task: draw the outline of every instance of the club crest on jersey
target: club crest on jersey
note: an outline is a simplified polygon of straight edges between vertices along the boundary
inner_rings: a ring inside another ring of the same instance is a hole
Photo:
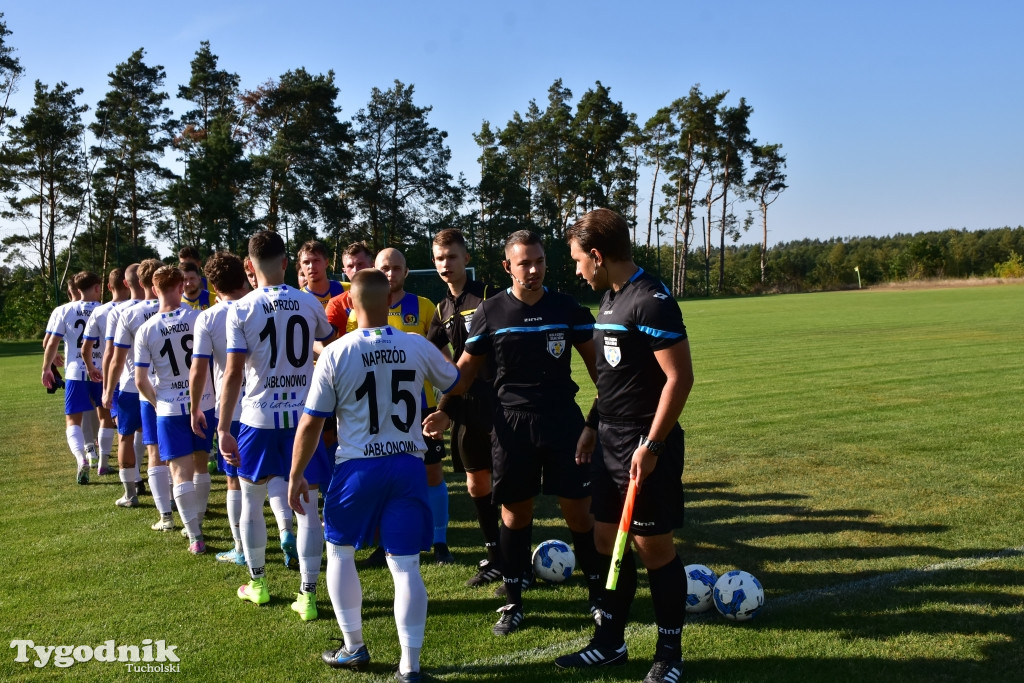
[[[621,361],[621,350],[618,346],[616,337],[605,337],[603,347],[605,360],[613,367],[616,367]]]
[[[547,337],[547,350],[553,357],[558,358],[560,357],[565,349],[565,337],[564,333],[559,332],[555,333],[549,333]]]
[[[404,315],[403,321],[404,325],[408,326],[415,325],[418,319],[417,315],[412,313],[408,313]]]

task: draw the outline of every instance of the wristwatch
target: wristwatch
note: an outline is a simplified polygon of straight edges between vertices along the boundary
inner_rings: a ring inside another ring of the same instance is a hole
[[[646,437],[642,437],[640,441],[640,445],[646,447],[653,455],[658,456],[663,449],[665,445],[663,441],[654,441]]]

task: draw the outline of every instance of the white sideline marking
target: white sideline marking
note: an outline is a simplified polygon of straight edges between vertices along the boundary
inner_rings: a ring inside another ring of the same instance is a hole
[[[770,601],[770,609],[785,609],[826,598],[848,595],[853,593],[887,588],[926,577],[931,573],[948,570],[972,568],[996,559],[1024,555],[1024,545],[984,555],[957,558],[915,569],[906,569],[865,579],[790,594]],[[542,647],[516,651],[479,659],[463,664],[432,668],[429,673],[440,678],[449,673],[469,673],[475,670],[527,662],[552,661],[557,656],[579,650],[590,641],[589,630],[587,635]],[[627,638],[652,627],[652,624],[633,623],[627,626],[626,633]],[[705,615],[687,615],[686,624],[705,621]],[[581,615],[581,621],[586,622]]]
[[[996,559],[1024,554],[1024,546],[1008,548],[994,553],[970,557],[956,558],[917,569],[906,569],[873,577],[787,595],[772,601],[772,606],[786,608],[807,603],[821,598],[842,596],[856,592],[886,588],[918,579],[926,578],[928,574],[940,571],[972,568]]]

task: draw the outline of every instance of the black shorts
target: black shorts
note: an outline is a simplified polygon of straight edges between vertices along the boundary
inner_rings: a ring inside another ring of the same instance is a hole
[[[424,455],[424,461],[425,465],[430,465],[440,463],[445,455],[445,441],[434,439],[424,436],[424,439],[427,449]]]
[[[684,509],[682,478],[685,452],[684,433],[677,423],[669,433],[654,470],[644,481],[635,503],[630,532],[640,536],[650,536],[668,533],[683,525]],[[615,524],[619,522],[629,481],[629,473],[632,457],[641,439],[649,434],[650,423],[642,422],[609,420],[602,416],[599,427],[599,438],[603,451],[602,458],[595,458],[593,475],[592,508],[596,521]]]
[[[541,493],[572,499],[581,499],[590,496],[591,466],[587,463],[578,466],[575,461],[576,446],[585,422],[577,405],[565,410],[541,412],[526,411],[505,407],[496,413],[492,438],[493,478],[493,499],[495,503],[513,503],[530,499]]]
[[[467,393],[461,397],[458,408],[452,417],[451,434],[451,449],[454,472],[464,472],[486,471],[492,470],[491,437],[494,420],[494,402],[492,396],[480,396],[474,393]]]

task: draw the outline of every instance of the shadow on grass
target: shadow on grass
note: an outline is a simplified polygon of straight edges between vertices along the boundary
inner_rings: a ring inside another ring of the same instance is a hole
[[[0,358],[33,355],[41,355],[43,351],[40,339],[30,341],[0,341]]]
[[[1024,649],[1020,640],[1024,632],[1024,595],[1006,590],[1024,584],[1024,571],[999,569],[931,571],[926,577],[851,598],[826,597],[813,602],[813,609],[780,610],[765,622],[749,625],[790,632],[805,631],[810,650],[823,651],[824,640],[833,651],[856,641],[881,642],[892,654],[888,657],[751,657],[723,658],[721,652],[693,653],[687,668],[687,680],[742,681],[786,680],[819,681],[860,681],[867,680],[900,681],[967,681],[1022,680],[1024,669]],[[977,642],[968,646],[969,655],[951,656],[941,648],[946,642]],[[914,655],[923,650],[933,650],[930,656]]]

